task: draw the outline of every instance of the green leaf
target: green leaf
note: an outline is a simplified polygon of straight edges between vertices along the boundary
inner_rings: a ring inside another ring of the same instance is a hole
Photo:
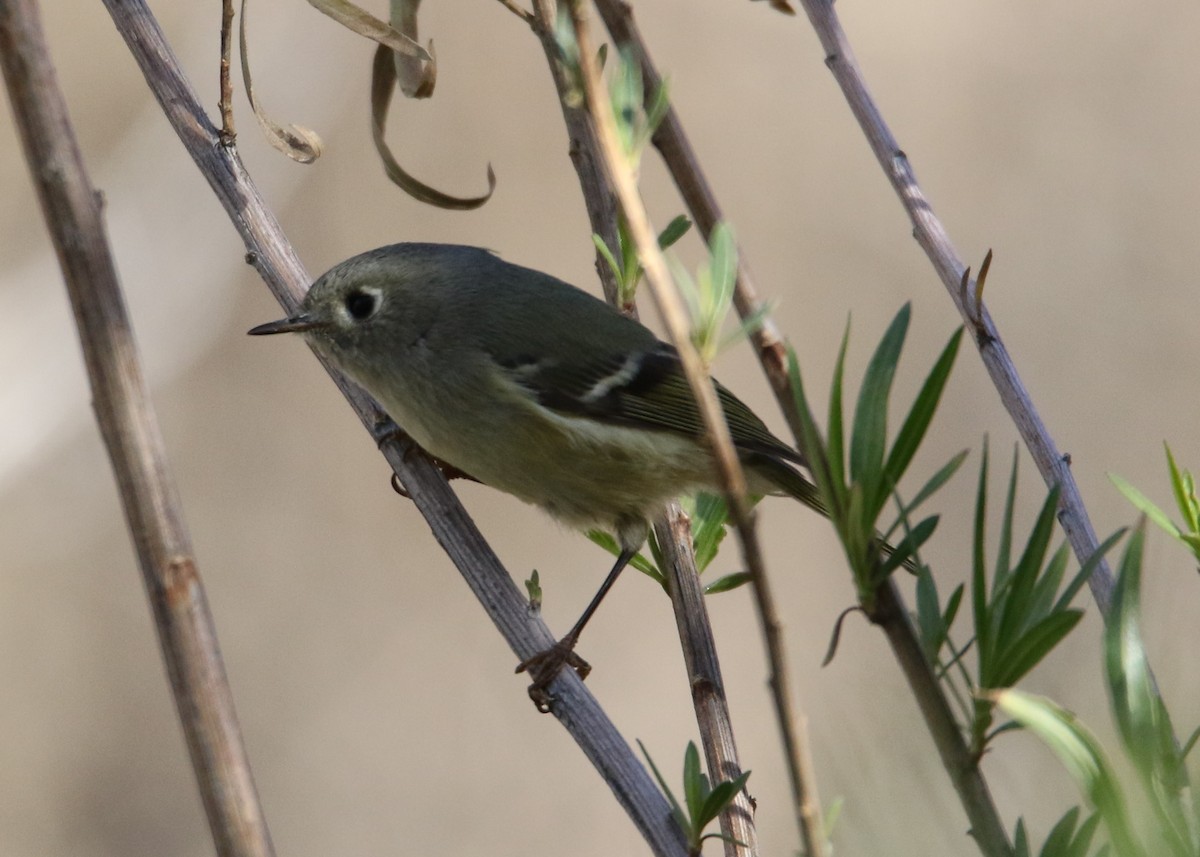
[[[748,770],[731,781],[724,781],[716,785],[708,795],[701,809],[700,819],[702,819],[701,827],[705,826],[718,817],[727,806],[734,801],[750,775]]]
[[[710,267],[715,306],[723,317],[731,304],[736,281],[737,265],[737,249],[732,230],[726,221],[721,221],[716,224],[710,235],[709,243],[711,258]]]
[[[655,580],[666,589],[666,580],[657,567],[638,552],[630,561],[630,566]],[[620,548],[613,536],[607,532],[596,530],[592,530],[585,533],[589,540],[606,550],[615,557],[620,555]]]
[[[701,573],[710,565],[727,533],[728,511],[725,501],[719,496],[706,492],[700,492],[692,498],[686,498],[682,505],[691,519],[692,537],[697,567]]]
[[[935,515],[926,518],[913,527],[911,531],[900,542],[882,564],[880,571],[881,575],[885,575],[896,569],[914,555],[933,533],[940,517]]]
[[[685,804],[692,823],[692,829],[698,832],[703,828],[701,811],[709,790],[706,776],[701,772],[698,751],[694,742],[689,741],[685,754],[683,773]]]
[[[986,515],[989,455],[988,438],[984,436],[975,512],[972,558],[972,589],[973,617],[980,663],[990,662],[992,651],[992,638],[987,597],[987,586],[985,564]]]
[[[592,238],[594,244],[598,252],[606,262],[613,274],[615,280],[619,282],[623,281],[623,273],[620,266],[600,235],[593,233]]]
[[[930,663],[937,663],[937,657],[945,639],[945,629],[942,622],[942,615],[935,582],[928,568],[923,567],[918,570],[916,588],[917,624],[923,649]]]
[[[637,738],[637,743],[648,763],[662,791],[666,797],[671,808],[672,814],[682,831],[688,832],[691,826],[689,819],[660,772],[641,740]]]
[[[943,624],[947,631],[951,627],[959,609],[964,592],[964,584],[960,583],[955,589],[947,601],[947,605],[943,615]]]
[[[1200,501],[1197,500],[1194,481],[1190,472],[1185,470],[1181,474],[1169,446],[1164,443],[1167,457],[1173,490],[1179,508],[1191,533],[1200,532]]]
[[[1011,687],[1038,664],[1075,626],[1082,617],[1082,610],[1068,610],[1046,617],[1008,645],[1000,649],[995,659],[995,672],[988,687],[993,688]]]
[[[1068,606],[1107,553],[1126,532],[1126,528],[1121,528],[1108,537],[1091,555],[1062,593],[1052,609],[1053,612],[1058,612]]]
[[[1064,576],[1071,552],[1065,541],[1055,552],[1035,583],[1031,595],[1028,610],[1028,621],[1035,621],[1052,612],[1054,601]]]
[[[897,485],[924,437],[935,411],[953,366],[963,332],[961,326],[952,336],[929,374],[898,433],[885,466],[885,478],[890,486]]]
[[[847,319],[836,362],[831,386],[828,419],[828,458],[831,480],[839,488],[839,494],[843,491],[846,480],[845,473],[844,423],[843,408],[844,369],[850,331],[850,321]]]
[[[1001,710],[1040,738],[1057,755],[1090,803],[1098,810],[1104,821],[1118,855],[1143,854],[1132,831],[1127,805],[1111,765],[1094,735],[1071,714],[1047,699],[1009,689],[990,696]]]
[[[1158,526],[1176,538],[1180,538],[1183,534],[1179,527],[1156,505],[1139,490],[1120,476],[1109,472],[1108,476],[1110,480],[1132,505]]]
[[[1001,526],[1000,538],[994,570],[992,585],[993,595],[1000,590],[1007,588],[1010,571],[1010,559],[1016,492],[1019,473],[1019,461],[1017,449],[1014,444],[1012,465]]]
[[[909,513],[918,507],[938,490],[955,474],[967,457],[969,450],[964,449],[953,457],[934,474],[908,503],[904,507],[904,513]]]
[[[1073,807],[1055,824],[1048,836],[1040,852],[1040,857],[1055,857],[1065,854],[1071,842],[1080,811],[1079,807]]]
[[[868,491],[864,508],[872,517],[894,486],[884,482],[883,461],[886,442],[887,410],[891,387],[906,334],[911,312],[911,304],[905,303],[885,333],[868,365],[858,397],[851,440],[850,460],[852,481],[864,485]]]
[[[1046,556],[1055,523],[1059,490],[1056,485],[1047,495],[1021,558],[1012,575],[1007,597],[1002,600],[996,595],[993,601],[1003,603],[997,645],[1003,646],[1020,632],[1030,614],[1034,586]]]
[[[1030,857],[1028,838],[1023,819],[1019,817],[1014,836],[1014,853],[1015,857]]]
[[[1062,857],[1087,857],[1094,834],[1101,821],[1099,813],[1092,813],[1084,822],[1076,833],[1069,847]],[[1095,857],[1101,857],[1100,852]]]
[[[665,117],[670,108],[669,95],[669,80],[664,77],[650,98],[650,103],[645,110],[646,115],[643,145],[650,139]],[[636,62],[630,51],[630,62]]]
[[[540,585],[539,573],[535,568],[531,574],[530,578],[525,581],[525,586],[530,607],[535,611],[540,610],[543,599],[543,592]]]
[[[727,592],[742,586],[747,583],[752,579],[752,575],[748,572],[736,572],[721,577],[704,587],[704,591],[706,595],[717,594]]]
[[[685,235],[692,225],[692,221],[686,216],[681,214],[676,216],[658,236],[658,243],[661,249],[665,250],[672,246]]]
[[[789,381],[800,424],[802,446],[809,464],[809,469],[822,498],[830,512],[831,520],[836,524],[843,518],[845,486],[840,483],[834,483],[830,467],[831,458],[827,453],[825,445],[807,400],[794,348],[788,346],[788,367]]]
[[[1141,567],[1145,533],[1143,519],[1132,534],[1123,557],[1112,603],[1112,617],[1105,630],[1105,666],[1115,715],[1124,747],[1143,779],[1155,790],[1159,786],[1172,796],[1185,786],[1186,780],[1168,712],[1155,686],[1146,655],[1139,622]]]

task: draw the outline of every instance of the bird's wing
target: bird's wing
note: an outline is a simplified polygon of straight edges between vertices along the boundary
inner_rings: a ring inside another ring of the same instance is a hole
[[[603,422],[650,430],[662,430],[694,437],[704,435],[703,422],[674,347],[652,338],[644,347],[627,350],[589,348],[587,359],[539,360],[517,357],[502,362],[513,378],[532,393],[541,405],[564,414],[587,416]],[[736,447],[802,464],[799,454],[771,434],[763,422],[732,393],[717,382],[716,389]]]

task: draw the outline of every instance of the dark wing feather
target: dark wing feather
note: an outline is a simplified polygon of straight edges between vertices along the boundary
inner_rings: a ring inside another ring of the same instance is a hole
[[[510,362],[509,370],[544,406],[566,414],[585,415],[603,422],[651,430],[661,430],[699,438],[705,432],[702,419],[674,348],[655,339],[649,349],[633,352],[607,352],[588,362],[572,361],[571,366],[530,360]],[[798,453],[775,437],[752,411],[726,388],[717,383],[716,388],[735,446],[742,450],[803,464]]]

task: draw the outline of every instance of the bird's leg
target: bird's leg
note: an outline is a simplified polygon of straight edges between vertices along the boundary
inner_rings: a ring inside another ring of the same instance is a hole
[[[583,629],[607,593],[636,552],[637,548],[624,547],[604,582],[583,613],[567,634],[551,647],[521,662],[516,669],[517,673],[528,672],[533,681],[527,690],[539,712],[548,713],[554,698],[549,692],[549,685],[564,666],[574,669],[582,680],[586,678],[591,669],[590,665],[573,650]]]

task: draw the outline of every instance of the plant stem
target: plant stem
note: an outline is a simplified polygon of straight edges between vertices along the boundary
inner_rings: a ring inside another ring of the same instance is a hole
[[[110,457],[156,627],[170,683],[217,853],[223,857],[271,857],[274,852],[241,734],[212,619],[135,342],[103,223],[99,198],[88,177],[48,51],[33,0],[8,0],[0,5],[0,59],[29,168],[61,266],[75,318],[93,396],[93,409]]]

